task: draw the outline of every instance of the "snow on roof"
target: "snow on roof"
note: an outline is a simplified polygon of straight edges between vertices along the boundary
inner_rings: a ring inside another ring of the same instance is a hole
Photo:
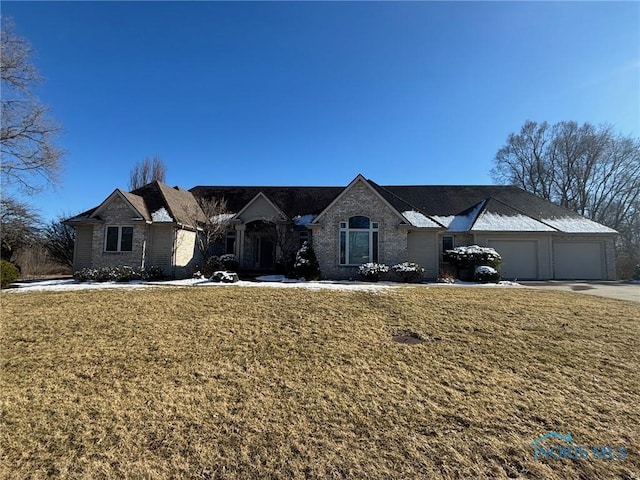
[[[295,225],[306,225],[311,223],[317,216],[316,214],[307,214],[303,215],[298,215],[293,218]]]
[[[617,233],[615,230],[583,217],[562,217],[564,218],[544,219],[540,220],[554,228],[566,233]]]
[[[402,214],[409,222],[412,225],[418,227],[434,228],[438,228],[441,226],[430,219],[430,218],[423,214],[414,210],[408,211],[403,211]]]
[[[169,214],[165,207],[163,207],[152,213],[151,217],[153,222],[173,222],[174,220]]]
[[[524,231],[528,232],[539,231],[555,231],[553,228],[530,217],[522,214],[514,215],[502,215],[485,211],[484,210],[473,225],[472,231]]]
[[[237,214],[234,213],[226,213],[222,214],[219,214],[212,217],[211,218],[211,222],[214,223],[222,224],[227,223]]]
[[[432,218],[438,222],[439,222],[449,228],[447,229],[452,232],[460,232],[469,231],[478,214],[486,202],[484,200],[476,205],[473,209],[466,214],[461,214],[453,216],[439,216],[433,215]]]
[[[447,216],[437,215],[432,215],[431,218],[448,228],[451,223],[456,217],[452,215]]]

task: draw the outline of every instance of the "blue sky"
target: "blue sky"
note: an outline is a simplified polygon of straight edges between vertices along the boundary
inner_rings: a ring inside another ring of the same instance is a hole
[[[188,188],[199,185],[346,185],[359,172],[381,184],[488,184],[494,155],[512,132],[518,131],[527,119],[552,122],[563,120],[611,124],[619,133],[640,137],[640,2],[326,2],[139,2],[2,2],[2,15],[13,17],[17,32],[30,41],[35,51],[33,61],[46,79],[36,92],[65,130],[58,142],[66,151],[61,187],[30,198],[47,220],[61,213],[75,213],[99,204],[115,187],[126,188],[131,167],[145,157],[160,156],[168,166],[167,183]]]

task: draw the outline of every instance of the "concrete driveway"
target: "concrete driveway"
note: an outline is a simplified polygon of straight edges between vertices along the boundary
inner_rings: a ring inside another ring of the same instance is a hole
[[[598,296],[631,301],[640,303],[640,283],[617,282],[609,281],[550,281],[528,282],[520,282],[522,286],[537,288],[556,290],[570,291]]]

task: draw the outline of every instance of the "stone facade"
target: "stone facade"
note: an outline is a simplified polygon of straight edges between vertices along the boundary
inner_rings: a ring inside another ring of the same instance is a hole
[[[372,222],[379,222],[378,262],[393,265],[407,260],[407,240],[406,231],[401,231],[398,226],[402,220],[395,211],[391,208],[367,185],[363,181],[359,180],[345,191],[329,209],[325,211],[320,220],[320,225],[313,228],[313,246],[320,265],[322,278],[341,279],[357,278],[357,266],[344,266],[339,264],[339,222],[347,222],[350,217],[358,215],[369,217]]]

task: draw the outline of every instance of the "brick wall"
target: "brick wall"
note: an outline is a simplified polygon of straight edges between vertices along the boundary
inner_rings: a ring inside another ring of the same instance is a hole
[[[398,225],[401,221],[395,213],[366,185],[362,181],[358,181],[326,212],[320,220],[321,226],[313,229],[313,246],[317,256],[323,278],[340,279],[357,278],[357,267],[347,267],[339,265],[339,223],[347,221],[351,216],[360,215],[369,217],[371,221],[379,223],[379,262],[390,266],[405,261],[407,257],[407,242],[406,233],[400,231]]]
[[[135,212],[124,200],[119,197],[115,197],[100,213],[101,218],[105,221],[104,225],[96,225],[93,230],[92,262],[94,268],[110,266],[128,265],[135,268],[142,268],[148,232],[148,227],[144,221],[138,220],[132,220],[137,217]],[[105,252],[105,244],[106,228],[109,226],[133,226],[133,246],[131,252]]]

